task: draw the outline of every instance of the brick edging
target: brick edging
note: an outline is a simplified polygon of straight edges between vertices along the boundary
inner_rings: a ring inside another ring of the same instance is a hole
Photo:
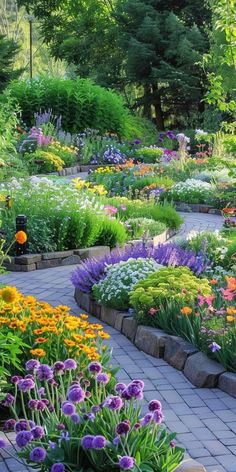
[[[116,310],[101,304],[94,300],[91,293],[85,293],[78,289],[75,289],[75,299],[78,305],[87,312],[97,317],[97,318],[118,330],[134,343],[139,349],[152,356],[158,358],[164,358],[170,365],[183,372],[186,378],[194,385],[200,388],[206,387],[211,388],[218,387],[236,399],[236,373],[226,371],[224,367],[216,361],[212,360],[190,343],[178,336],[166,334],[163,330],[143,325],[139,325],[132,315],[128,312]]]

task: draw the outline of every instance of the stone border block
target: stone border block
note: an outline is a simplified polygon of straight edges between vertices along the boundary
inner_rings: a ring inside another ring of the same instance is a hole
[[[221,375],[220,374],[218,386],[219,388],[233,397],[236,398],[236,373],[230,372],[226,372]]]
[[[117,315],[119,312],[120,311],[111,308],[104,305],[101,305],[101,321],[102,321],[113,327],[115,326],[115,322],[117,317]]]
[[[122,329],[122,333],[129,339],[130,339],[133,343],[135,338],[138,326],[138,324],[136,320],[132,317],[125,317],[123,318]]]
[[[192,459],[188,458],[186,459],[184,459],[180,465],[175,469],[175,472],[206,472],[206,470],[204,466],[198,462]]]
[[[125,319],[132,316],[132,315],[128,313],[130,312],[118,312],[117,315],[115,323],[114,328],[121,332],[122,331],[122,327],[124,319]]]
[[[185,364],[188,357],[198,352],[198,349],[196,348],[190,343],[186,341],[182,338],[177,336],[171,336],[166,337],[165,345],[164,360],[174,367],[179,370],[183,370]]]
[[[83,260],[89,258],[93,258],[102,257],[106,255],[109,255],[111,251],[109,246],[94,246],[94,247],[82,249],[74,250],[74,254],[80,256],[81,259]]]
[[[73,255],[74,251],[73,250],[69,250],[67,251],[63,251],[44,253],[42,255],[42,259],[44,260],[48,260],[64,258],[68,257],[72,255]]]
[[[135,344],[139,349],[152,356],[158,358],[164,356],[165,342],[168,335],[161,330],[149,327],[143,325],[139,325],[136,333],[135,340]]]
[[[191,383],[200,388],[204,387],[213,388],[217,386],[218,382],[219,376],[225,372],[225,368],[215,361],[208,358],[204,353],[200,352],[194,354],[187,359],[184,369],[184,374],[188,379]]]

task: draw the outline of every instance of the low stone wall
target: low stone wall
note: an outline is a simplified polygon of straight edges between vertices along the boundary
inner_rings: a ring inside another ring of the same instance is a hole
[[[58,175],[62,176],[73,175],[79,173],[85,172],[89,172],[89,170],[96,170],[97,168],[111,166],[113,165],[109,164],[103,164],[97,165],[93,164],[89,165],[84,165],[80,164],[71,167],[65,168],[59,171],[58,170]]]
[[[236,398],[236,374],[229,372],[219,363],[210,359],[190,343],[178,336],[166,334],[163,330],[141,325],[139,325],[132,315],[128,312],[122,312],[105,306],[100,304],[94,300],[91,293],[84,293],[77,289],[75,291],[75,298],[79,306],[83,309],[116,329],[122,333],[129,339],[141,350],[154,357],[163,358],[172,366],[179,370],[181,370],[191,383],[199,388],[213,388],[217,387],[235,398]]]
[[[38,254],[28,254],[16,257],[12,257],[10,262],[5,264],[6,269],[12,271],[17,271],[29,272],[31,271],[49,268],[69,265],[78,264],[85,259],[95,257],[101,257],[105,255],[110,254],[110,247],[106,246],[95,246],[90,248],[70,250],[66,251],[54,252]]]
[[[94,246],[94,247],[83,249],[79,249],[38,254],[28,254],[20,256],[11,257],[11,261],[6,263],[5,264],[6,269],[10,271],[21,271],[26,272],[43,269],[69,265],[79,264],[82,260],[93,257],[98,258],[110,253],[110,247],[106,246]],[[154,247],[165,242],[174,235],[177,233],[174,230],[168,229],[147,242]],[[138,242],[142,242],[142,240],[135,240],[127,242],[128,245],[133,244]]]
[[[220,215],[222,214],[221,210],[217,209],[210,205],[202,204],[194,204],[182,202],[178,202],[174,201],[173,203],[177,211],[189,212],[204,213],[216,215]]]

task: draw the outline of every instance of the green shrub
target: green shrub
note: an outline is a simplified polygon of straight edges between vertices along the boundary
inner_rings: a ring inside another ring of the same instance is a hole
[[[136,239],[141,237],[146,236],[149,238],[152,238],[164,232],[167,228],[166,224],[158,221],[154,221],[153,219],[145,218],[131,218],[125,222],[127,229],[129,233],[130,237]]]
[[[150,310],[153,308],[157,310],[160,305],[167,307],[169,302],[185,305],[196,301],[198,294],[209,295],[211,292],[211,288],[207,279],[198,279],[187,267],[179,267],[177,268],[164,268],[149,276],[144,280],[137,283],[130,295],[130,304],[134,307],[137,319],[141,322],[149,322],[150,316]]]
[[[140,140],[142,144],[147,145],[155,144],[157,141],[157,131],[155,125],[149,120],[140,116],[130,115],[127,114],[125,117],[124,126],[124,130],[122,134],[123,138],[128,141],[132,141],[138,139]]]
[[[224,135],[223,138],[223,145],[225,149],[226,152],[232,154],[236,155],[236,136],[231,134],[229,135]]]
[[[135,259],[131,258],[126,261],[122,261],[112,266],[108,266],[105,279],[100,281],[99,283],[93,286],[93,292],[97,300],[101,303],[115,309],[124,310],[129,307],[129,294],[138,281],[146,278],[150,274],[162,267],[152,259],[145,259],[141,258]]]
[[[56,78],[42,78],[29,81],[12,82],[9,86],[9,90],[12,96],[17,100],[22,111],[22,119],[29,126],[34,125],[34,113],[41,109],[46,110],[51,109],[54,116],[62,116],[62,126],[65,131],[74,132],[78,132],[88,128],[95,128],[102,132],[111,131],[121,134],[124,132],[124,125],[125,119],[128,114],[124,106],[122,98],[114,92],[93,84],[89,79],[84,79],[78,78],[75,80]]]
[[[137,149],[135,153],[136,157],[142,159],[143,162],[148,163],[154,163],[159,162],[160,159],[163,154],[163,150],[159,148],[155,147],[142,147],[138,149]]]

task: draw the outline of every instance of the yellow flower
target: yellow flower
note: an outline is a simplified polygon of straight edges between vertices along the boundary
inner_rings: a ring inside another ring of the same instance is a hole
[[[30,349],[30,353],[34,356],[39,357],[43,357],[47,354],[46,353],[43,349],[33,349],[31,351]]]
[[[99,336],[103,339],[109,339],[110,337],[111,336],[107,333],[103,331],[98,331],[98,336]]]
[[[4,301],[4,302],[8,303],[12,303],[20,299],[20,294],[17,290],[16,287],[12,287],[8,286],[7,287],[3,288],[1,292],[1,296]]]
[[[39,337],[40,338],[36,338],[35,341],[37,343],[44,343],[48,341],[48,339],[47,338]]]
[[[27,241],[27,236],[25,232],[23,231],[19,231],[15,234],[15,238],[17,242],[17,243],[22,245],[23,244]]]
[[[235,315],[236,313],[236,309],[235,308],[230,306],[231,307],[227,307],[226,311],[228,315]]]
[[[64,343],[69,347],[72,347],[76,345],[76,342],[72,340],[68,339],[64,339]]]
[[[80,317],[82,319],[88,319],[88,315],[86,314],[81,314]]]
[[[187,315],[187,316],[192,314],[192,309],[190,307],[186,306],[182,308],[181,311],[182,314]]]
[[[229,316],[229,314],[226,318],[228,322],[234,322],[235,318],[234,316]]]

